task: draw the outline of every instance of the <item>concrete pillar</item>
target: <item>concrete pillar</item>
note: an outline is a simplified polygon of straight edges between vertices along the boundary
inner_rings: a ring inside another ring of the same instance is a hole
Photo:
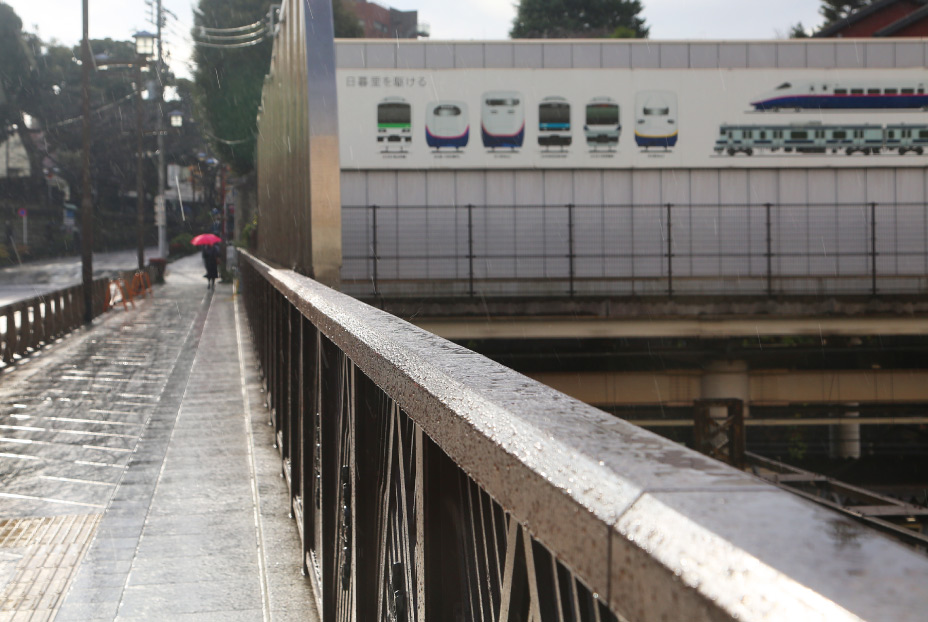
[[[860,429],[860,423],[841,423],[830,427],[830,458],[860,459],[861,454]],[[841,415],[845,418],[854,418],[859,417],[859,411],[853,409],[859,407],[859,403],[848,403],[849,410]]]
[[[701,379],[701,399],[739,399],[743,404],[743,415],[746,420],[749,415],[750,387],[747,362],[738,360],[722,360],[709,362]],[[726,406],[709,406],[709,418],[723,420],[728,417],[728,410]],[[718,449],[730,440],[724,432],[718,434],[716,438],[708,439],[714,449]]]
[[[749,415],[750,389],[750,381],[747,362],[739,360],[721,360],[708,363],[701,380],[701,399],[741,399],[744,403],[744,415],[746,419]],[[711,416],[724,417],[726,413],[724,408],[711,408]]]

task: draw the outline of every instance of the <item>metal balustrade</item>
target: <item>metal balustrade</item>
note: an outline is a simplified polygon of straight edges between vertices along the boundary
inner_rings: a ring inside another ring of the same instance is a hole
[[[14,302],[0,307],[0,369],[78,328],[84,324],[83,311],[83,289],[80,284]],[[93,296],[93,318],[101,315],[106,309],[105,300],[107,296],[110,277],[94,279],[92,286]],[[119,277],[130,283],[137,271],[119,272]],[[146,269],[150,281],[155,269],[150,267]]]
[[[762,481],[581,403],[484,358],[294,272],[272,267],[242,252],[240,285],[290,494],[306,571],[315,583],[323,620],[462,621],[829,620],[921,620],[928,605],[924,589],[928,576],[927,558],[853,522],[773,487]]]
[[[924,294],[928,289],[928,208],[926,204],[872,203],[697,205],[693,204],[507,205],[343,205],[344,259],[342,282],[346,292],[360,296],[659,296],[716,295],[735,296]]]

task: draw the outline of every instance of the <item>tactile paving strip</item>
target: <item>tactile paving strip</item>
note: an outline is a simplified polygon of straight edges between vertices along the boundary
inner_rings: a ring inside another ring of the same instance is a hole
[[[14,571],[5,584],[0,583],[0,622],[9,620],[39,622],[53,619],[101,520],[103,514],[88,514],[0,520],[0,555],[8,559],[18,558]]]

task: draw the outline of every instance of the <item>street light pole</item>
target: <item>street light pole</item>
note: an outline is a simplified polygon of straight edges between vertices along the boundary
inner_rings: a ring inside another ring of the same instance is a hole
[[[162,0],[157,0],[157,66],[156,78],[157,100],[157,140],[158,162],[158,193],[164,201],[165,187],[164,138],[164,114],[163,110],[164,100],[163,77],[162,30],[163,17]],[[167,259],[166,226],[166,200],[165,203],[165,214],[158,228],[158,236],[159,252],[162,259]]]
[[[143,271],[145,262],[144,247],[144,199],[143,176],[143,119],[141,70],[143,62],[143,56],[138,56],[135,63],[136,75],[136,110],[137,160],[136,190],[137,196],[137,249],[138,269]]]
[[[82,175],[81,228],[82,286],[84,301],[84,323],[90,323],[93,318],[93,268],[92,264],[93,230],[93,207],[91,193],[90,168],[90,114],[89,93],[90,71],[92,62],[89,38],[89,0],[83,0],[82,75]]]

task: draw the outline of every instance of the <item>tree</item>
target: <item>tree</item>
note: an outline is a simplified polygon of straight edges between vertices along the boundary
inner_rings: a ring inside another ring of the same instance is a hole
[[[846,17],[850,14],[870,4],[872,0],[821,0],[821,5],[820,12],[825,19],[825,23],[823,24],[823,28]]]
[[[794,39],[801,38],[809,38],[810,34],[801,22],[797,22],[797,23],[791,26],[788,33],[788,38]]]
[[[332,4],[334,27],[334,36],[338,38],[360,38],[364,36],[364,31],[353,11],[346,6],[343,0],[333,0]]]
[[[245,175],[254,169],[257,117],[264,77],[269,71],[273,39],[267,37],[253,46],[217,48],[196,44],[194,56],[196,65],[194,76],[196,88],[198,117],[205,127],[208,139],[215,153],[238,174]],[[211,28],[234,28],[253,24],[265,19],[273,3],[269,0],[199,0],[199,11],[195,12],[194,39],[200,41],[204,40],[198,29],[202,27]]]
[[[640,0],[520,0],[510,36],[514,38],[595,38],[618,37],[647,38],[649,29],[640,15],[642,8]]]

